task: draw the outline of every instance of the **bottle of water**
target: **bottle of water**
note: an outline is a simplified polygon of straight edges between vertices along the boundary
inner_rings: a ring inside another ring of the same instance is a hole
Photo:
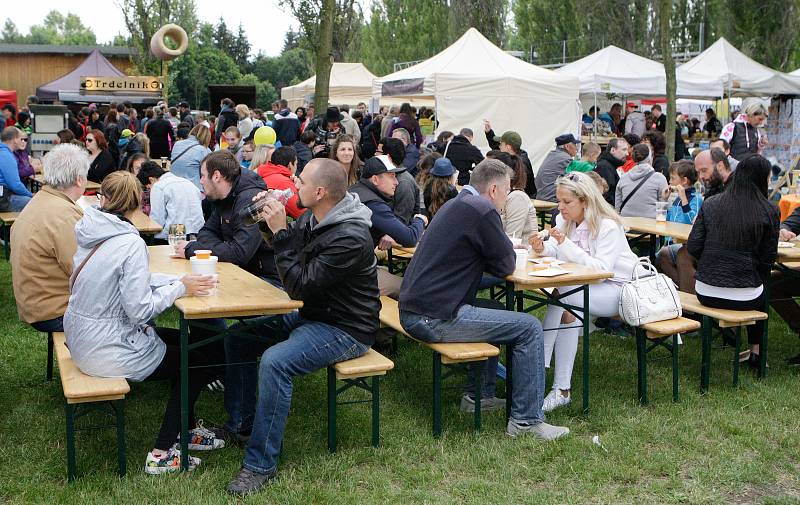
[[[240,216],[244,224],[249,226],[263,220],[261,215],[261,211],[269,200],[275,200],[285,206],[290,198],[294,195],[294,191],[289,188],[282,190],[271,190],[268,195],[252,203],[241,211]]]

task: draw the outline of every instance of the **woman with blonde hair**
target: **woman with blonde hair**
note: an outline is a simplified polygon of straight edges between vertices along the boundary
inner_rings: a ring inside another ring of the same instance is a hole
[[[360,175],[361,168],[363,164],[360,159],[356,149],[357,144],[354,137],[348,134],[343,134],[338,136],[333,146],[330,151],[329,158],[340,162],[348,173],[348,187],[356,183]]]
[[[152,327],[148,324],[181,297],[207,294],[214,286],[213,278],[193,275],[175,276],[149,273],[148,249],[135,227],[125,218],[126,214],[139,207],[141,184],[131,172],[117,171],[106,176],[98,193],[100,207],[88,207],[75,229],[78,248],[73,261],[75,268],[70,280],[71,293],[64,319],[64,333],[74,362],[85,374],[101,377],[122,377],[132,381],[171,380],[171,391],[159,433],[153,448],[146,457],[145,470],[148,475],[180,470],[180,453],[173,448],[180,430],[180,333],[174,329]],[[199,426],[190,432],[190,450],[211,450],[224,446],[224,442],[215,438],[212,432]],[[208,368],[193,368],[189,370],[189,394],[190,416],[195,402],[208,381]],[[191,354],[192,365],[204,365],[209,363],[201,354]],[[196,467],[201,460],[190,456],[190,467]]]
[[[730,155],[735,159],[739,161],[743,160],[748,154],[758,154],[766,144],[766,138],[759,129],[766,121],[768,117],[768,110],[761,102],[755,102],[748,105],[738,116],[733,122],[729,123],[724,126],[719,138],[728,142],[730,146]]]
[[[274,144],[263,144],[255,146],[249,167],[251,171],[257,171],[258,167],[263,165],[270,161],[272,152],[274,152],[275,148]]]
[[[235,111],[239,119],[237,125],[241,139],[247,139],[250,135],[253,129],[253,121],[250,116],[250,110],[246,104],[239,104],[235,107]]]
[[[556,192],[559,214],[546,242],[536,233],[532,234],[529,242],[534,252],[541,256],[556,257],[560,260],[614,273],[614,278],[589,286],[589,314],[605,318],[618,316],[618,307],[623,282],[629,280],[639,258],[630,249],[619,217],[611,206],[605,200],[593,179],[585,173],[572,172],[556,179]],[[570,403],[571,378],[580,330],[574,315],[555,305],[549,305],[543,322],[545,363],[549,368],[550,358],[555,350],[555,367],[553,389],[544,400],[543,410],[547,412]],[[579,291],[563,298],[561,302],[576,307],[583,307],[583,293]],[[558,287],[561,292],[571,291],[579,286]]]

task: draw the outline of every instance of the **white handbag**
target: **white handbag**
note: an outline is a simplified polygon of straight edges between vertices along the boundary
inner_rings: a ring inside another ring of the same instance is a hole
[[[646,323],[673,319],[682,315],[682,306],[675,285],[671,279],[663,274],[659,274],[648,258],[639,258],[639,262],[633,270],[631,280],[623,285],[620,298],[619,309],[620,317],[629,325],[636,326]],[[640,276],[640,270],[646,270],[646,276]]]

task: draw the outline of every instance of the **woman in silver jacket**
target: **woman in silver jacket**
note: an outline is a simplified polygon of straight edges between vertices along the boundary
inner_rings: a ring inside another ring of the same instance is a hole
[[[76,364],[85,374],[102,377],[121,377],[135,381],[170,379],[172,383],[170,396],[154,448],[146,458],[145,473],[157,474],[180,469],[180,452],[172,447],[180,430],[180,387],[178,379],[180,367],[179,332],[174,329],[151,327],[149,323],[181,296],[206,294],[213,286],[212,278],[190,275],[180,277],[149,273],[149,260],[147,247],[136,229],[124,216],[140,206],[141,184],[131,172],[116,171],[106,177],[98,193],[100,208],[89,207],[75,227],[78,248],[73,260],[75,267],[71,281],[71,293],[64,319],[66,342]],[[191,431],[189,449],[208,450],[224,446],[211,432],[199,426]],[[191,368],[189,375],[190,413],[201,390],[207,382],[207,368]],[[190,358],[194,364],[205,364],[203,356],[194,354]],[[201,463],[199,459],[190,457],[190,465],[194,467]]]

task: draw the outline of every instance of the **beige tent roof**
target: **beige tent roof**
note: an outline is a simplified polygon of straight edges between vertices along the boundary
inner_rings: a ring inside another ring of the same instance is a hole
[[[368,102],[371,96],[372,81],[376,78],[362,63],[333,63],[331,71],[329,89],[329,103],[336,105],[341,104],[355,105],[359,102]],[[289,107],[293,109],[304,104],[307,97],[311,95],[311,102],[315,92],[316,76],[313,76],[293,86],[281,88],[281,97],[289,102]]]

